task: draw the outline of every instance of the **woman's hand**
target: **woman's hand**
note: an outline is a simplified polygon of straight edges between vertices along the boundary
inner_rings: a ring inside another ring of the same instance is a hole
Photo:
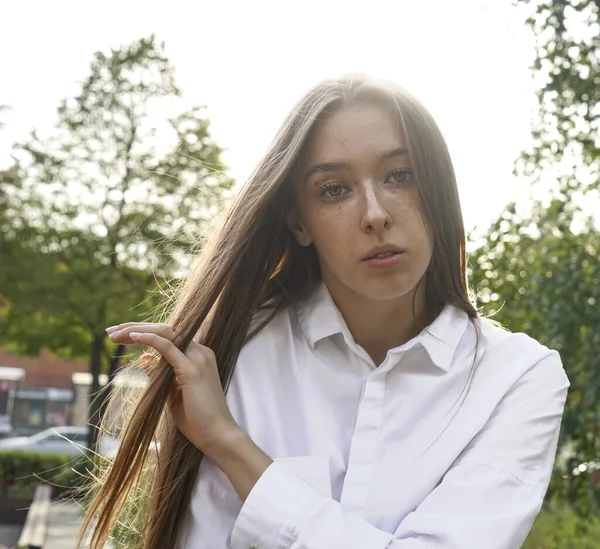
[[[185,352],[180,351],[172,342],[175,334],[171,328],[165,324],[128,322],[107,329],[108,336],[117,344],[138,344],[150,346],[164,356],[173,369],[175,378],[171,395],[168,403],[173,418],[177,426],[190,442],[207,455],[216,452],[236,438],[241,430],[230,413],[219,378],[215,356],[210,349],[195,342],[190,343]]]

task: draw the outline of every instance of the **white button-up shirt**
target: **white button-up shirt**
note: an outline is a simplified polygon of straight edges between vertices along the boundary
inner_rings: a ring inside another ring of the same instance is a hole
[[[558,354],[522,334],[512,334],[485,320],[477,320],[480,331],[477,357],[473,356],[478,332],[465,313],[449,305],[427,329],[406,344],[391,350],[379,366],[356,344],[324,284],[310,301],[285,309],[242,350],[226,397],[235,420],[273,460],[243,504],[226,477],[207,457],[202,462],[179,543],[180,549],[514,549],[521,546],[541,506],[553,467],[562,413],[569,384]]]

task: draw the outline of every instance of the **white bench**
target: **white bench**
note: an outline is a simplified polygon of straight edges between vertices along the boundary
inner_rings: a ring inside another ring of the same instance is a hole
[[[23,529],[17,545],[17,549],[42,549],[46,538],[51,499],[51,487],[48,485],[38,485],[36,489],[32,503],[29,509]]]

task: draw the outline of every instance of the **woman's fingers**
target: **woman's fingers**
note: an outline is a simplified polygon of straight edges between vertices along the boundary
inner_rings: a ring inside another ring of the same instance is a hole
[[[144,325],[161,325],[161,323],[141,322],[127,322],[119,324],[106,328],[107,335],[121,330],[135,325],[143,326]]]
[[[145,333],[137,332],[132,332],[128,335],[135,343],[150,346],[159,352],[167,361],[172,367],[176,376],[187,375],[193,374],[193,368],[191,363],[187,356],[181,351],[168,339],[154,333],[149,332]]]
[[[173,339],[175,335],[174,331],[166,324],[150,323],[131,323],[133,322],[120,325],[111,332],[106,331],[112,341],[123,344],[130,344],[134,342],[130,337],[131,332],[152,333],[169,340]]]
[[[156,323],[140,323],[128,322],[108,329],[110,340],[120,344],[139,344],[151,347],[164,357],[174,370],[175,376],[187,381],[203,370],[206,365],[215,362],[215,356],[212,350],[194,341],[190,343],[183,353],[172,343],[176,333],[167,325]],[[151,353],[144,353],[137,362],[140,367],[146,374],[151,375],[157,363],[157,357]]]

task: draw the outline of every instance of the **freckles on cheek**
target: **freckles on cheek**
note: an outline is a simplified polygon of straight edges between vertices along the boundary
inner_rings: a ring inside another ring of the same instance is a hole
[[[416,196],[412,196],[405,200],[400,200],[396,205],[397,212],[399,213],[407,219],[415,220],[419,219],[423,219],[423,208],[421,204],[421,200]]]
[[[322,252],[326,252],[328,257],[344,255],[344,251],[348,249],[349,244],[355,241],[356,237],[353,230],[348,225],[348,216],[344,214],[343,208],[331,208],[329,211],[320,213],[313,218],[315,243]]]
[[[338,207],[332,208],[327,211],[322,213],[319,218],[319,223],[321,230],[332,235],[338,236],[345,233],[351,229],[348,222],[349,218],[346,210],[340,204]]]

